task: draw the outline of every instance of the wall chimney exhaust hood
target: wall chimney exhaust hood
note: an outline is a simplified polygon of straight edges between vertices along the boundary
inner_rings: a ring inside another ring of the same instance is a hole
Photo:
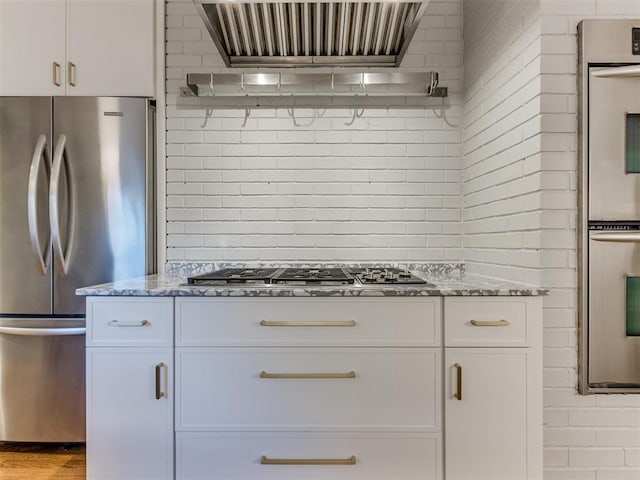
[[[232,67],[303,67],[320,66],[399,67],[429,1],[407,1],[401,0],[379,1],[360,0],[350,1],[333,1],[301,0],[294,2],[285,2],[274,0],[193,0],[197,10],[227,66]]]

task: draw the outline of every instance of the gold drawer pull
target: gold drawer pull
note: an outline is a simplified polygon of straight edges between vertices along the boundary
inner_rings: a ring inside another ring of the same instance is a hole
[[[162,362],[161,362],[155,366],[155,398],[160,399],[166,397],[166,393],[162,391],[161,386],[162,378],[162,369],[167,366]]]
[[[69,85],[73,87],[77,86],[76,85],[75,78],[76,65],[73,62],[69,61],[68,64],[67,80]]]
[[[267,379],[352,379],[356,377],[356,372],[352,371],[341,373],[269,373],[263,370],[260,374],[260,378]]]
[[[151,324],[148,320],[134,321],[125,321],[113,320],[109,322],[108,321],[108,325],[114,327],[141,327],[150,326]]]
[[[354,320],[344,321],[274,321],[262,320],[260,323],[261,326],[280,327],[352,327],[356,325],[356,322]]]
[[[275,458],[269,458],[263,455],[260,461],[262,465],[356,465],[356,457],[352,456],[344,459],[325,459],[321,458],[315,459],[297,459]]]
[[[506,326],[510,325],[510,322],[502,319],[503,320],[491,321],[471,320],[470,323],[474,326]]]
[[[455,363],[454,366],[456,369],[457,378],[455,398],[460,401],[462,400],[462,367],[459,363]]]
[[[52,68],[53,84],[56,86],[61,86],[60,79],[60,69],[61,65],[60,64],[56,62],[52,62]]]

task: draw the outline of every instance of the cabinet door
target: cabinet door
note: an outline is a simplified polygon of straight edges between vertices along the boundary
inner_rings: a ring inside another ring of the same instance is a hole
[[[92,480],[160,480],[173,478],[173,394],[172,387],[173,369],[172,348],[87,348],[87,479]]]
[[[155,65],[154,50],[154,0],[68,0],[67,33],[67,71],[69,75],[67,86],[67,95],[134,96],[153,96],[154,92]]]
[[[519,348],[485,349],[477,348],[472,349],[456,348],[447,350],[445,357],[445,453],[446,480],[521,480],[537,478],[532,470],[538,453],[527,450],[537,448],[528,435],[536,435],[536,429],[541,428],[541,404],[528,396],[528,378],[532,373],[527,349]]]
[[[65,0],[0,0],[0,96],[48,96],[65,94]]]

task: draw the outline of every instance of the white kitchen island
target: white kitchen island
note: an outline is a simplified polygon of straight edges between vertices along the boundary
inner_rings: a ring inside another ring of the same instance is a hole
[[[195,479],[253,480],[268,479],[381,480],[474,479],[542,479],[542,343],[541,296],[547,291],[467,276],[459,272],[440,272],[427,278],[437,287],[411,286],[369,287],[356,286],[306,287],[296,286],[190,287],[181,275],[162,275],[78,290],[87,300],[87,480],[124,479]]]

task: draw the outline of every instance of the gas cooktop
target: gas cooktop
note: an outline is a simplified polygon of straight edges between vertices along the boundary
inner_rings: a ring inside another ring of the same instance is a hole
[[[434,285],[414,275],[410,271],[397,268],[307,268],[296,267],[292,268],[227,268],[188,278],[188,285],[270,285],[345,285],[356,284],[364,286],[373,285],[421,285],[434,287]]]

